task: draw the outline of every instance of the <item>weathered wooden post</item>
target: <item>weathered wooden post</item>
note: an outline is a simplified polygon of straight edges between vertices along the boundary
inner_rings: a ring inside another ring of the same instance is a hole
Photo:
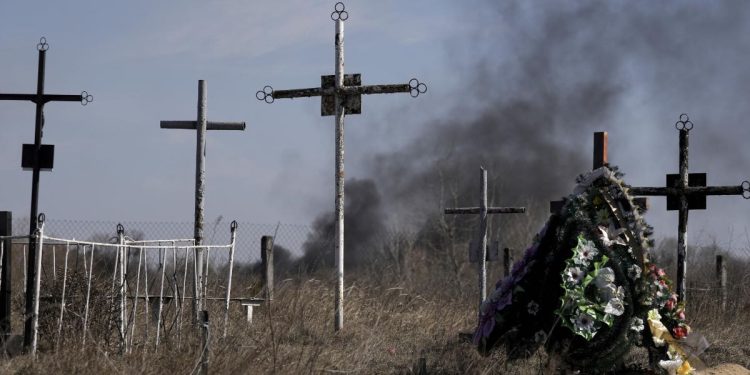
[[[0,240],[0,247],[2,247],[2,255],[0,259],[2,263],[2,274],[0,278],[0,342],[5,343],[10,336],[11,330],[11,275],[12,265],[11,261],[12,247],[12,241],[9,237],[8,239]],[[12,212],[6,211],[0,211],[0,237],[8,237],[12,236]]]
[[[203,299],[204,281],[203,252],[201,247],[204,237],[204,210],[205,174],[206,143],[205,136],[207,130],[245,130],[246,122],[215,122],[207,121],[207,87],[204,80],[198,81],[197,121],[160,121],[160,127],[164,129],[183,129],[196,130],[197,137],[196,146],[195,200],[194,215],[194,238],[196,247],[194,253],[194,270],[195,268],[193,287],[193,316],[199,323],[199,313],[203,308]]]
[[[474,240],[470,243],[470,261],[478,263],[479,284],[480,294],[480,303],[486,299],[487,290],[486,285],[487,266],[488,254],[492,254],[492,258],[496,258],[496,254],[497,248],[490,252],[487,251],[487,219],[489,214],[526,213],[525,207],[488,207],[487,196],[487,170],[480,166],[480,192],[479,207],[459,208],[448,208],[444,210],[444,214],[479,214],[480,224]]]
[[[273,244],[274,238],[271,236],[263,236],[261,239],[261,257],[264,272],[263,279],[266,301],[271,301],[273,298],[274,281],[273,262]]]
[[[36,104],[35,123],[35,131],[34,144],[23,144],[22,167],[26,170],[32,170],[32,180],[29,235],[29,254],[26,266],[26,276],[25,287],[26,297],[25,302],[24,347],[28,349],[32,346],[32,332],[33,300],[34,292],[33,288],[36,250],[35,236],[38,226],[38,203],[40,172],[52,170],[54,158],[54,145],[42,145],[43,129],[45,124],[44,107],[46,103],[55,101],[78,102],[85,105],[93,101],[93,96],[84,91],[79,95],[68,95],[46,94],[44,90],[46,57],[46,52],[49,48],[46,38],[42,37],[37,45],[38,55],[37,89],[35,94],[0,94],[0,100],[30,101]]]
[[[200,312],[200,326],[202,333],[202,344],[200,364],[200,373],[203,375],[208,375],[209,357],[209,352],[210,354],[209,345],[210,336],[209,333],[209,315],[208,311],[204,310]]]
[[[504,262],[504,275],[505,277],[509,276],[512,269],[513,259],[512,250],[508,247],[504,248],[504,254],[503,258]]]
[[[723,255],[716,255],[716,272],[717,282],[719,290],[721,311],[726,311],[727,301],[726,285],[727,283],[726,267]]]
[[[427,92],[427,86],[414,78],[406,84],[374,85],[361,86],[361,74],[344,74],[344,22],[349,18],[343,2],[337,2],[331,15],[331,19],[335,22],[335,75],[321,76],[321,87],[286,90],[275,90],[270,86],[266,86],[256,93],[256,98],[270,104],[276,99],[321,96],[321,116],[335,116],[335,197],[334,201],[335,229],[335,255],[337,284],[335,298],[335,331],[343,329],[344,269],[344,135],[344,121],[345,115],[361,114],[361,95],[376,94],[409,93],[413,98]]]

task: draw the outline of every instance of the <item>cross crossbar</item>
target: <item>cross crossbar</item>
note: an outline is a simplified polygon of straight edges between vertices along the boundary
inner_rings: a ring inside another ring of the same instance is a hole
[[[407,93],[411,91],[409,84],[387,84],[383,85],[353,86],[346,86],[338,88],[326,88],[324,89],[319,87],[315,88],[296,89],[284,90],[274,90],[271,96],[275,99],[291,99],[305,97],[313,97],[327,95],[334,95],[338,93],[345,95],[364,95],[379,94],[402,93]]]
[[[25,101],[29,101],[33,102],[37,104],[44,104],[53,101],[81,102],[83,96],[79,95],[72,95],[50,94],[36,95],[38,94],[0,94],[0,100]]]
[[[526,213],[526,207],[487,207],[485,209],[487,214],[498,214],[521,213]],[[444,214],[480,214],[484,208],[480,207],[467,207],[465,208],[448,208],[444,210]]]
[[[206,124],[206,130],[245,130],[246,126],[246,122],[218,122],[208,121]],[[197,121],[160,121],[160,128],[165,129],[179,129],[196,130],[198,125]]]

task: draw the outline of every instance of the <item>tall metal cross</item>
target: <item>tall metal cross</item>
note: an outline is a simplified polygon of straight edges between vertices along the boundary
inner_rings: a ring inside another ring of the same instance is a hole
[[[321,76],[321,87],[287,90],[275,90],[270,86],[266,86],[256,93],[256,99],[271,103],[276,99],[287,99],[321,96],[321,116],[328,116],[335,115],[335,253],[337,284],[337,289],[335,297],[335,331],[340,330],[343,326],[343,310],[344,236],[344,118],[346,114],[361,114],[361,95],[374,94],[403,93],[410,93],[413,98],[427,91],[426,85],[413,78],[406,84],[394,84],[361,86],[361,74],[344,74],[344,23],[348,18],[348,14],[343,3],[337,2],[330,18],[335,22],[335,75]]]
[[[93,96],[84,91],[77,95],[45,94],[44,89],[46,52],[49,48],[46,38],[42,37],[37,45],[38,53],[38,63],[37,90],[35,94],[0,94],[0,100],[30,101],[36,104],[35,128],[34,145],[24,144],[22,156],[22,168],[32,170],[32,182],[29,236],[29,254],[27,258],[27,269],[26,296],[25,301],[26,307],[24,331],[24,346],[28,348],[32,343],[32,334],[34,285],[36,258],[36,240],[34,235],[38,227],[38,201],[40,170],[52,170],[54,157],[54,145],[42,145],[44,121],[44,105],[49,102],[57,101],[72,102],[80,102],[83,106],[93,101]]]
[[[164,129],[183,129],[196,130],[197,137],[196,148],[195,200],[194,229],[195,246],[202,245],[204,236],[204,207],[206,146],[205,135],[207,130],[245,130],[246,122],[217,122],[207,121],[207,89],[205,80],[199,80],[198,87],[197,120],[177,121],[160,121],[160,127]],[[202,248],[196,247],[194,254],[195,264],[193,288],[194,293],[193,304],[193,316],[198,323],[199,314],[203,309],[202,304],[204,284]]]
[[[738,186],[707,186],[707,178],[706,173],[688,173],[688,151],[689,131],[694,127],[687,114],[681,114],[675,126],[679,133],[679,174],[666,174],[666,187],[633,187],[629,190],[633,195],[652,196],[667,196],[667,210],[678,210],[677,279],[677,292],[679,301],[686,301],[686,282],[687,224],[689,210],[706,210],[706,196],[711,195],[740,195],[746,199],[750,199],[750,182],[744,181]]]
[[[478,273],[480,297],[480,303],[486,299],[486,286],[487,270],[486,261],[497,259],[499,245],[495,245],[488,253],[487,244],[487,224],[488,214],[526,213],[526,207],[488,207],[487,196],[487,170],[480,166],[480,192],[479,207],[455,208],[448,208],[444,210],[444,214],[478,214],[480,220],[479,227],[474,240],[470,243],[470,261],[478,263]]]
[[[601,167],[609,165],[608,160],[608,132],[594,132],[593,155],[593,171]],[[550,201],[550,206],[549,210],[552,215],[560,211],[566,201],[562,200],[557,200],[555,201]],[[637,197],[633,199],[635,205],[644,210],[648,208],[648,198]]]

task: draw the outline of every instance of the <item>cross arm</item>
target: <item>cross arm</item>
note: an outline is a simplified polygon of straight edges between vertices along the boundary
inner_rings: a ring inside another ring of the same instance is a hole
[[[629,192],[633,195],[646,196],[675,196],[680,195],[683,191],[687,195],[695,194],[710,195],[743,195],[743,191],[745,190],[741,184],[736,186],[719,186],[697,187],[688,187],[684,189],[671,187],[631,187]]]
[[[271,96],[272,94],[273,99],[290,99],[304,97],[308,97],[321,96],[326,93],[322,88],[318,87],[319,88],[290,89],[292,90],[273,90]]]
[[[76,95],[45,94],[41,96],[41,103],[43,104],[52,101],[60,101],[81,102],[85,100],[85,98],[82,94]],[[0,100],[30,101],[37,103],[39,99],[39,96],[35,94],[0,94]]]
[[[0,100],[4,100],[25,101],[35,101],[37,97],[37,95],[33,94],[0,94]],[[80,101],[80,96],[79,99]]]
[[[365,95],[374,94],[405,93],[411,92],[411,87],[407,84],[387,84],[385,85],[354,86],[347,86],[340,89],[340,91],[348,95],[357,94]]]
[[[487,207],[487,214],[495,214],[518,213],[526,213],[526,207]],[[444,214],[479,214],[481,209],[478,207],[469,207],[467,208],[448,208],[444,210]]]
[[[246,126],[245,122],[218,122],[209,121],[207,124],[207,130],[245,130]],[[195,121],[160,121],[160,127],[164,129],[190,129],[195,130],[197,126]]]

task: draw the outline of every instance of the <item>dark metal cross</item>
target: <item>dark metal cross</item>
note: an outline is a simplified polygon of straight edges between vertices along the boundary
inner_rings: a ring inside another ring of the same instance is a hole
[[[487,224],[488,214],[525,213],[526,207],[488,207],[487,196],[487,170],[480,166],[480,192],[479,207],[455,208],[448,208],[444,210],[444,214],[478,214],[480,219],[479,227],[474,239],[470,244],[470,262],[478,262],[478,273],[480,297],[480,303],[486,299],[486,284],[487,270],[486,261],[497,259],[499,245],[495,245],[492,250],[488,253],[487,244]]]
[[[195,246],[199,246],[203,244],[205,175],[205,160],[206,146],[205,135],[207,130],[245,130],[246,122],[213,122],[207,121],[207,89],[205,80],[199,80],[197,112],[197,121],[160,121],[160,127],[164,129],[183,129],[196,130],[197,135],[196,150],[195,202],[194,229]],[[195,270],[193,286],[194,290],[193,307],[193,315],[196,322],[198,321],[198,313],[203,310],[202,305],[204,284],[202,248],[196,247],[194,255],[195,263]]]
[[[26,306],[24,337],[24,347],[30,347],[32,343],[32,326],[34,285],[36,258],[36,240],[34,235],[38,227],[38,199],[40,170],[52,170],[54,157],[54,145],[42,145],[44,121],[44,105],[49,102],[56,101],[80,102],[83,106],[93,101],[93,96],[84,91],[78,95],[44,94],[44,87],[46,52],[49,48],[46,38],[42,37],[37,45],[39,54],[38,61],[37,90],[35,94],[0,94],[0,100],[30,101],[36,104],[35,128],[34,145],[23,144],[22,167],[33,171],[32,178],[32,190],[31,194],[29,255],[27,259]]]
[[[688,173],[688,151],[689,131],[694,127],[687,114],[682,114],[675,125],[679,133],[679,174],[666,174],[666,187],[632,187],[630,191],[632,195],[653,196],[667,196],[667,210],[678,210],[678,237],[677,252],[678,256],[677,273],[677,292],[679,301],[686,301],[686,283],[687,223],[689,210],[701,210],[706,209],[706,196],[711,195],[741,195],[746,199],[750,199],[750,182],[744,181],[738,186],[707,186],[707,180],[706,173]]]
[[[374,94],[403,93],[410,93],[413,98],[427,91],[426,85],[413,78],[406,84],[396,84],[361,86],[361,74],[344,74],[344,21],[349,18],[343,3],[339,2],[331,14],[331,18],[335,23],[335,75],[321,76],[321,87],[289,90],[275,90],[270,86],[266,86],[255,94],[257,99],[271,103],[276,99],[287,99],[321,96],[321,116],[335,116],[335,222],[336,234],[335,243],[337,287],[335,298],[335,330],[340,330],[343,326],[344,223],[344,115],[349,114],[361,114],[361,95]]]

